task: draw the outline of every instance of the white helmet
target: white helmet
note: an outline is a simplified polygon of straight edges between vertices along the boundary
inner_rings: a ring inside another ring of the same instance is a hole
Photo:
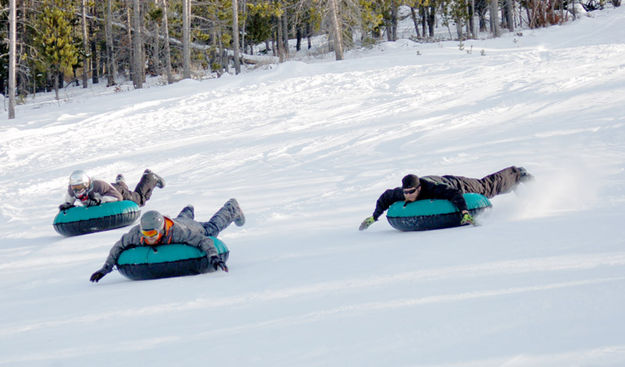
[[[91,184],[91,180],[89,176],[82,170],[76,170],[70,175],[69,182],[70,187],[73,192],[75,197],[79,198],[87,194]]]

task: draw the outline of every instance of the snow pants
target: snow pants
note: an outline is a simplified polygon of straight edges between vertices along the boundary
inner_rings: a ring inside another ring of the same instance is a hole
[[[441,176],[424,176],[422,179],[438,183],[443,183],[462,191],[464,193],[476,193],[481,194],[489,198],[512,191],[519,183],[521,178],[521,171],[518,167],[512,166],[488,175],[480,179],[449,175]]]
[[[148,174],[143,174],[139,182],[135,187],[134,191],[130,191],[128,187],[125,182],[113,183],[111,184],[116,190],[120,192],[124,200],[130,200],[134,202],[140,206],[144,206],[147,201],[149,200],[156,185],[157,181],[154,175]]]
[[[239,213],[240,209],[229,200],[211,217],[209,221],[205,222],[198,222],[204,228],[206,236],[211,236],[215,237],[232,223]],[[194,220],[194,213],[192,209],[187,206],[178,214],[178,218],[185,218]]]
[[[204,228],[206,237],[207,236],[217,237],[219,233],[230,225],[238,214],[240,210],[238,205],[233,204],[230,200],[212,216],[208,222],[197,222]],[[184,218],[194,220],[194,212],[191,206],[187,206],[178,214],[177,219]],[[230,252],[226,252],[219,255],[222,261],[227,261]]]

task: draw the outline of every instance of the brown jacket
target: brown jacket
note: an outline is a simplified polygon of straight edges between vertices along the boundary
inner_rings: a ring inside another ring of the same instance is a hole
[[[73,191],[71,190],[71,186],[68,185],[67,194],[66,192],[65,202],[73,205],[77,199],[82,203],[85,207],[89,199],[93,200],[96,196],[100,198],[101,202],[106,202],[119,201],[124,200],[122,196],[113,186],[106,182],[101,180],[92,180],[90,186],[88,190],[88,195],[82,200],[75,197]]]

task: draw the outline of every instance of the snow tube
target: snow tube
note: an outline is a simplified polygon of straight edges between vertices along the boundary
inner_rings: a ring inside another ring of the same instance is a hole
[[[113,229],[130,225],[140,216],[140,208],[134,201],[118,201],[116,202],[107,202],[97,206],[85,207],[80,206],[60,211],[54,219],[53,226],[58,233],[65,236],[72,236]]]
[[[404,201],[397,202],[391,205],[387,213],[387,219],[392,227],[401,231],[419,231],[446,228],[460,226],[460,214],[458,209],[448,200],[418,200],[404,206]],[[472,216],[475,216],[487,208],[492,206],[489,200],[484,195],[473,193],[465,193],[463,196],[467,204],[468,209]]]
[[[118,258],[116,265],[121,274],[132,280],[143,280],[181,276],[194,275],[215,271],[209,262],[205,252],[195,247],[185,244],[165,244],[167,245],[149,246],[139,246],[130,248],[123,251]],[[229,251],[225,244],[220,240],[211,236],[219,255],[225,263],[228,259]]]

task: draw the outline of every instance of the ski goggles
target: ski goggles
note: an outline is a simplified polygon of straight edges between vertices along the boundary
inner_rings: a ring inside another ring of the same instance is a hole
[[[142,235],[145,237],[147,237],[151,238],[155,237],[159,235],[159,231],[155,229],[151,229],[153,230],[141,230]]]
[[[79,184],[77,185],[72,185],[70,186],[72,191],[73,191],[76,196],[81,196],[85,194],[87,189],[85,185],[83,184]]]

